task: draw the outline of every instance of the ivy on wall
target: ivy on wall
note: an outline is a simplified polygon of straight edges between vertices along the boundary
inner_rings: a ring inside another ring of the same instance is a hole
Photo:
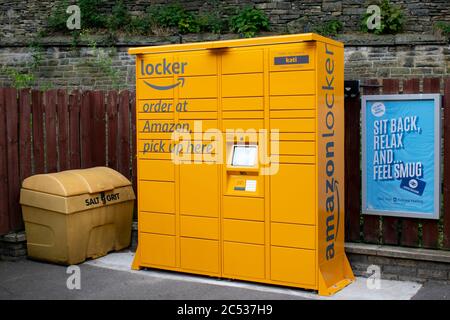
[[[44,50],[40,43],[39,39],[35,38],[30,44],[29,47],[31,54],[31,59],[27,62],[20,68],[9,66],[3,66],[0,68],[0,72],[5,73],[11,81],[11,85],[15,88],[19,89],[32,87],[36,87],[38,83],[38,72],[39,68],[42,64],[44,59]],[[40,88],[44,90],[51,88],[52,84],[47,82],[40,84]]]

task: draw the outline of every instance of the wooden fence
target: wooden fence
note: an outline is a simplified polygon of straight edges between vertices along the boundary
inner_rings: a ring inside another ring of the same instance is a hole
[[[133,181],[134,187],[136,182],[133,176],[136,172],[135,149],[135,93],[127,91],[117,92],[86,91],[82,92],[76,91],[69,93],[65,90],[51,90],[44,92],[26,89],[0,88],[0,235],[11,231],[23,229],[23,224],[19,202],[20,186],[23,179],[34,174],[97,166],[107,166],[115,169]]]
[[[20,185],[23,179],[33,174],[103,165],[116,169],[130,179],[136,191],[135,131],[135,92],[74,91],[69,93],[65,90],[52,90],[44,92],[26,89],[0,88],[0,235],[11,231],[23,229],[19,200]],[[427,93],[437,93],[444,90],[443,115],[444,156],[443,169],[443,212],[440,221],[431,220],[389,217],[361,216],[361,199],[360,142],[360,97],[346,99],[345,106],[346,136],[345,140],[346,156],[346,241],[430,248],[450,249],[450,79],[444,80],[431,78],[421,81],[417,79],[403,81],[388,79],[380,83],[375,80],[368,83],[372,86],[366,87],[363,94]]]
[[[361,150],[360,139],[360,108],[361,104],[360,97],[346,98],[345,105],[346,136],[345,141],[346,155],[346,241],[428,248],[441,249],[450,249],[450,79],[428,78],[422,80],[422,87],[419,79],[403,80],[387,79],[380,82],[376,80],[369,81],[362,94],[391,94],[440,93],[444,90],[443,113],[443,138],[444,142],[443,151],[443,203],[441,220],[434,220],[365,215],[361,215],[361,180],[360,159]]]

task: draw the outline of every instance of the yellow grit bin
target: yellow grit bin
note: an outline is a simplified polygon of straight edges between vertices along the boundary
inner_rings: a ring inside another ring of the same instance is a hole
[[[130,54],[136,55],[137,150],[138,178],[138,247],[132,267],[136,269],[147,267],[316,290],[322,295],[332,295],[353,281],[354,277],[344,250],[344,52],[342,43],[314,34],[293,35],[133,48],[129,49]]]

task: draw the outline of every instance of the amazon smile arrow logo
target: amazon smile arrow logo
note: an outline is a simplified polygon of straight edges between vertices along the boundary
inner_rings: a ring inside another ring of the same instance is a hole
[[[340,218],[340,202],[339,191],[339,187],[338,189],[339,184],[337,180],[335,180],[334,183],[334,190],[336,195],[337,203],[337,220],[336,225],[335,242],[339,232]]]
[[[185,79],[182,77],[181,76],[178,80],[178,82],[170,85],[164,86],[163,86],[152,84],[144,80],[144,83],[150,87],[156,90],[169,90],[179,86],[183,87]]]
[[[187,62],[175,62],[168,60],[165,58],[158,63],[144,63],[144,60],[141,60],[140,66],[141,66],[140,71],[142,76],[146,77],[153,76],[159,77],[162,76],[175,75],[179,77],[176,83],[164,86],[165,85],[156,85],[144,80],[144,83],[150,87],[156,90],[169,90],[179,86],[183,87],[185,79],[181,76],[185,73],[185,69],[188,64]]]

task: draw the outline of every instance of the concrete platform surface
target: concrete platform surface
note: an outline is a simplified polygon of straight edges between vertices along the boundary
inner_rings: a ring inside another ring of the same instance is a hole
[[[68,289],[67,282],[73,286],[74,282],[73,274],[67,272],[67,267],[28,260],[22,260],[15,262],[0,261],[0,299],[167,299],[180,300],[184,299],[205,300],[210,299],[227,300],[252,299],[256,300],[329,299],[351,299],[406,300],[414,298],[421,299],[447,299],[450,292],[450,286],[443,284],[424,285],[427,290],[422,291],[422,285],[418,283],[402,281],[381,280],[380,289],[368,289],[366,278],[357,278],[355,282],[331,297],[320,297],[314,292],[298,289],[238,281],[224,280],[214,278],[148,269],[134,272],[130,267],[134,253],[128,252],[112,253],[104,257],[86,262],[80,265],[80,289]]]

